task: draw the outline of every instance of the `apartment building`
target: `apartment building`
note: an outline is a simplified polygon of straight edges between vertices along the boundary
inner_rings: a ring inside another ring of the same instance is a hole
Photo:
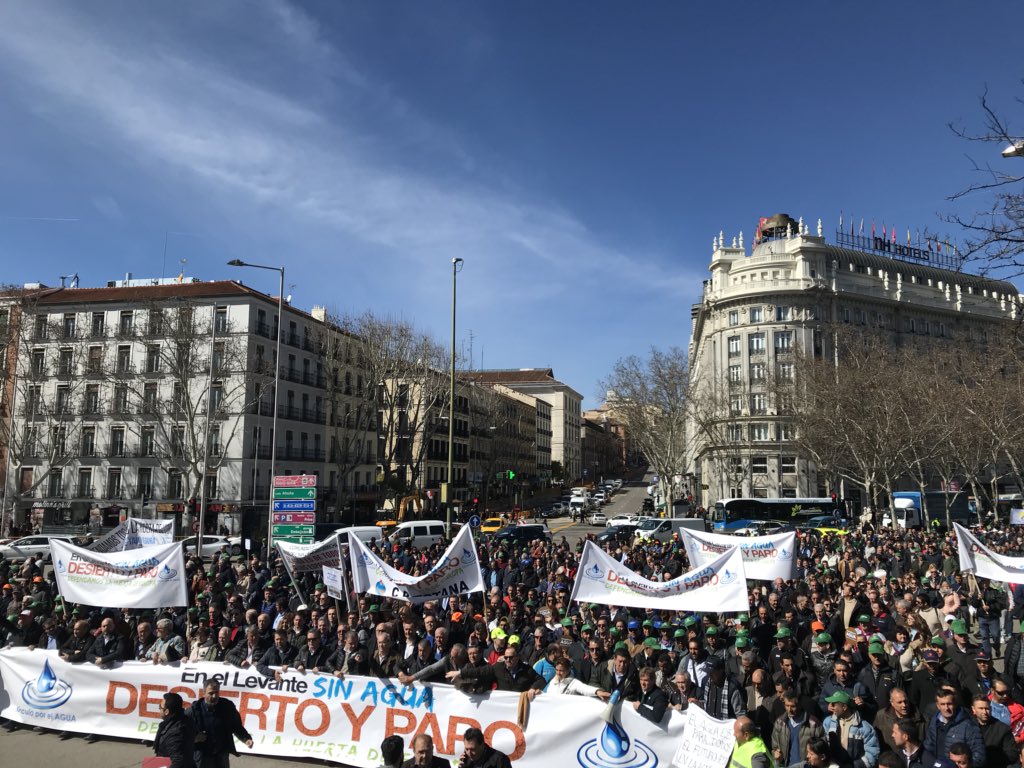
[[[7,301],[8,317],[15,304],[23,320],[9,340],[17,349],[10,402],[9,459],[3,475],[6,519],[33,526],[110,525],[126,514],[181,517],[182,526],[190,528],[197,503],[205,500],[209,529],[255,532],[265,526],[272,473],[320,475],[322,520],[376,501],[376,443],[373,419],[355,423],[344,416],[362,403],[356,393],[346,394],[344,383],[359,375],[346,360],[345,349],[358,343],[311,315],[286,305],[281,323],[281,359],[277,361],[278,300],[233,281],[125,280],[100,288],[35,288]],[[275,468],[271,468],[275,382],[279,382]],[[360,448],[341,455],[340,442]]]
[[[714,431],[692,423],[688,429],[691,451],[689,465],[695,477],[699,503],[707,508],[723,497],[806,497],[827,495],[825,483],[812,462],[798,454],[785,410],[771,398],[768,380],[792,378],[796,353],[829,357],[835,355],[824,325],[838,323],[873,327],[887,331],[894,345],[906,337],[927,336],[967,346],[983,339],[998,325],[1017,318],[1021,305],[1014,285],[956,271],[954,260],[940,244],[913,246],[889,239],[837,231],[834,243],[827,243],[819,221],[816,235],[801,222],[782,214],[763,220],[751,250],[744,249],[742,233],[728,245],[723,234],[714,239],[709,273],[699,301],[692,306],[689,351],[692,396],[714,408]],[[858,504],[857,490],[850,490],[846,497]]]

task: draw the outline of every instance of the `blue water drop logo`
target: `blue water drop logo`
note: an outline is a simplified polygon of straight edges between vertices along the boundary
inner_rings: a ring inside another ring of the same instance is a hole
[[[375,585],[376,591],[382,594],[386,592],[386,586],[383,582],[379,580]]]
[[[464,548],[462,558],[462,562],[467,564],[472,562],[475,558],[475,553],[471,550]]]
[[[650,747],[640,740],[632,741],[619,719],[620,708],[619,703],[620,695],[617,690],[612,695],[605,713],[602,718],[605,722],[599,737],[585,742],[577,751],[577,761],[582,768],[657,768],[659,761],[657,756]]]
[[[73,689],[71,685],[60,679],[46,660],[37,679],[26,683],[22,691],[22,699],[30,706],[37,709],[54,709],[64,704],[71,696]]]
[[[792,559],[792,553],[788,550],[783,547],[780,551],[780,560],[788,560]]]
[[[166,563],[158,573],[158,579],[162,581],[166,581],[173,580],[177,575],[177,570],[169,568],[169,567]]]
[[[58,559],[57,566],[58,571],[62,573],[66,573],[67,571],[66,567],[62,560]]]
[[[628,753],[630,745],[630,738],[624,729],[614,719],[605,724],[600,737],[600,743],[603,750],[608,756],[615,758],[620,758]]]
[[[588,578],[598,580],[604,579],[604,573],[602,568],[596,563],[586,570],[584,575]]]
[[[723,570],[719,578],[719,584],[725,585],[733,582],[737,579],[737,574],[727,569],[723,569]]]

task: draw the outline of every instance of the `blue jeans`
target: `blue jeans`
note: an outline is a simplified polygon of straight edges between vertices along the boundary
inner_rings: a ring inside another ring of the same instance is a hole
[[[999,616],[994,618],[979,618],[979,626],[982,643],[982,647],[985,652],[990,654],[993,652],[992,643],[994,642],[997,647],[1001,645],[1001,622]]]

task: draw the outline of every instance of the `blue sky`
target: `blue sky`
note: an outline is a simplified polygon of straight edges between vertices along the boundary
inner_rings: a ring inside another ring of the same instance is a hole
[[[784,211],[834,230],[839,214],[918,229],[938,227],[937,213],[952,210],[945,198],[971,180],[969,155],[999,162],[997,147],[970,146],[951,135],[947,122],[980,125],[979,95],[985,87],[1020,129],[1021,63],[1019,4],[908,3],[484,2],[185,2],[176,3],[97,2],[11,2],[0,4],[0,260],[0,281],[60,283],[58,276],[78,271],[83,285],[101,285],[130,271],[139,277],[176,275],[183,257],[187,274],[204,279],[240,278],[269,293],[277,290],[273,274],[233,270],[223,264],[232,257],[286,266],[296,306],[404,316],[443,339],[449,338],[451,257],[466,259],[459,281],[459,339],[466,351],[471,330],[476,367],[548,367],[597,405],[600,380],[619,356],[688,342],[690,306],[699,294],[715,233],[752,235],[758,217]]]

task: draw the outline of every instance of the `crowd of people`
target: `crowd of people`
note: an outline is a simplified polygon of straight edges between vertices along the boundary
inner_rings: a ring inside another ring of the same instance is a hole
[[[693,706],[736,722],[734,766],[849,766],[853,768],[940,766],[1003,768],[1019,762],[1024,733],[1024,655],[1018,623],[1024,616],[1024,586],[993,583],[959,571],[953,533],[882,528],[839,535],[799,534],[795,579],[749,583],[749,611],[739,615],[691,614],[574,603],[569,599],[583,545],[565,541],[478,545],[486,592],[417,605],[360,595],[335,601],[315,573],[299,574],[293,583],[279,559],[232,559],[225,552],[206,562],[189,560],[190,607],[148,611],[65,604],[39,557],[17,565],[0,561],[0,638],[4,644],[56,650],[67,661],[107,667],[129,659],[161,664],[210,660],[276,677],[284,671],[393,677],[404,683],[449,684],[469,695],[511,690],[525,697],[573,695],[619,700],[653,723]],[[192,704],[165,698],[166,720],[156,746],[189,744],[201,766],[224,765],[236,742],[252,739],[209,687],[204,698]],[[653,581],[673,579],[691,568],[680,540],[665,543],[610,541],[603,547],[626,566]],[[385,562],[409,574],[425,573],[443,552],[442,544],[423,551],[384,542],[371,547]],[[508,764],[504,755],[466,733],[463,768]],[[1011,555],[1024,552],[1024,536],[1012,529],[980,532],[990,548]],[[409,765],[432,765],[432,744],[412,744]],[[200,720],[214,710],[212,729]]]

